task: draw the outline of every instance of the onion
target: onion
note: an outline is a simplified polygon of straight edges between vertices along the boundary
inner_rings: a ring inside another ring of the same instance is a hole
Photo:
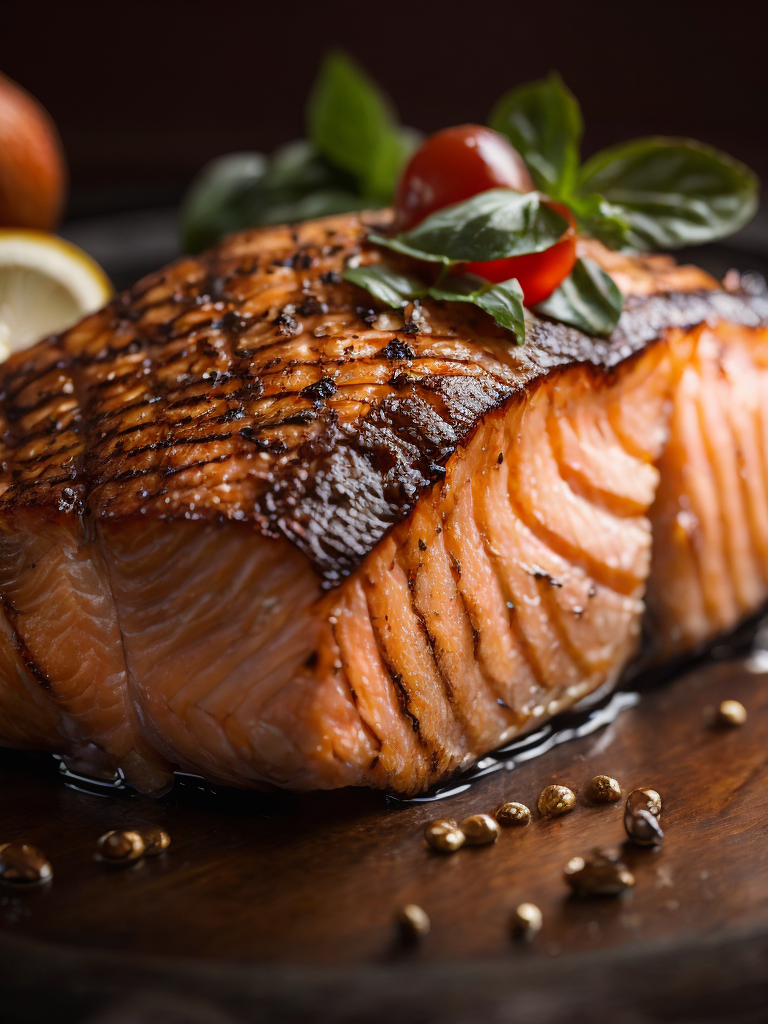
[[[50,230],[58,224],[64,203],[67,173],[61,142],[51,118],[35,99],[8,78],[0,73],[0,227],[17,227]]]

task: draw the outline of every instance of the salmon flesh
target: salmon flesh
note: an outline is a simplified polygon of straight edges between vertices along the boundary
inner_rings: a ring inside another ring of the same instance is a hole
[[[56,753],[90,773],[117,771],[143,791],[160,792],[180,769],[227,785],[306,789],[366,785],[414,795],[618,677],[639,651],[641,635],[659,660],[694,650],[757,611],[768,596],[768,301],[662,257],[626,258],[587,242],[581,247],[611,272],[625,295],[625,310],[611,339],[596,339],[529,313],[525,346],[468,303],[426,303],[388,312],[340,276],[347,259],[378,260],[365,232],[381,215],[355,215],[247,232],[148,277],[100,312],[0,365],[0,743]]]

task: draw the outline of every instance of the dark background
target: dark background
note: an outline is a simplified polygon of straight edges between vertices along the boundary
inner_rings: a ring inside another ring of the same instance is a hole
[[[392,97],[403,122],[428,132],[451,123],[484,120],[495,99],[509,87],[557,68],[583,104],[586,124],[585,152],[642,133],[686,134],[726,149],[768,179],[768,4],[724,3],[709,8],[699,3],[507,3],[345,2],[137,2],[129,3],[5,3],[0,24],[0,68],[39,98],[58,123],[71,169],[70,218],[176,203],[196,170],[210,157],[236,149],[268,149],[302,135],[304,101],[324,49],[338,44],[350,50]],[[756,232],[768,237],[759,220],[744,243],[754,248]]]

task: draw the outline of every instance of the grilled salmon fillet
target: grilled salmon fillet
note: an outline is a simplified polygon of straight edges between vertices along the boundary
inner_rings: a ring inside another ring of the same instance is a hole
[[[689,651],[730,628],[762,605],[768,590],[768,300],[722,289],[706,273],[662,257],[628,258],[582,243],[620,284],[626,308],[611,339],[595,339],[530,314],[524,347],[469,304],[427,302],[420,308],[385,312],[340,275],[346,260],[376,261],[365,232],[381,215],[356,215],[248,232],[154,274],[75,327],[9,359],[0,370],[0,743],[53,751],[91,772],[119,770],[143,791],[163,791],[177,768],[234,786],[274,785],[298,789],[369,785],[412,795],[619,676],[638,650],[642,627],[659,659]]]

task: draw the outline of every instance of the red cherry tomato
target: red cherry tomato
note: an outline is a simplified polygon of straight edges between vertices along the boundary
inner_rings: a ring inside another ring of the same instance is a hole
[[[524,193],[533,190],[533,183],[524,161],[504,136],[488,128],[477,125],[463,125],[439,131],[428,138],[411,159],[400,180],[395,197],[397,231],[408,230],[437,210],[493,188],[508,187]]]
[[[523,291],[525,306],[534,306],[548,298],[552,293],[572,271],[576,261],[576,237],[574,217],[568,209],[560,204],[551,202],[550,206],[568,220],[569,226],[559,241],[549,248],[541,252],[491,261],[468,263],[463,269],[492,282],[500,282],[513,278],[517,279]]]

